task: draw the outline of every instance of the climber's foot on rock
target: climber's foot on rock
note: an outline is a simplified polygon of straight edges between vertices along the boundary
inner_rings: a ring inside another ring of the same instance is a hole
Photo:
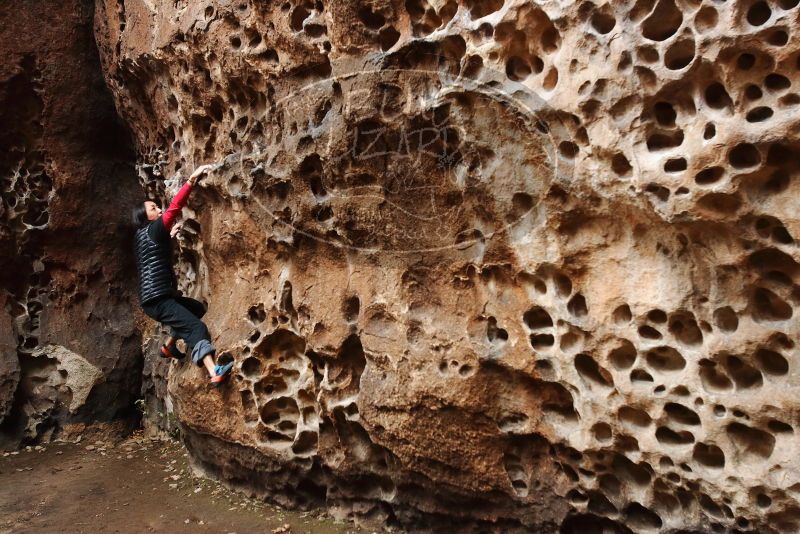
[[[168,359],[181,360],[185,358],[185,354],[178,349],[175,343],[168,345],[162,345],[160,351],[162,358]]]
[[[224,365],[216,365],[214,368],[215,375],[210,378],[210,383],[211,387],[217,388],[221,386],[227,379],[233,366],[233,362],[230,362]]]

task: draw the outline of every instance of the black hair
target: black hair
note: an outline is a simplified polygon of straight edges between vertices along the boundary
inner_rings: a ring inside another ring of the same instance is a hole
[[[143,201],[135,206],[132,211],[132,222],[133,226],[137,229],[142,227],[149,223],[147,216],[145,204],[146,201]]]

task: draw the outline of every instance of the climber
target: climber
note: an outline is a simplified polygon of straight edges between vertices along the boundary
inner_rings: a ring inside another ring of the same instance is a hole
[[[206,368],[210,376],[210,385],[217,388],[225,381],[233,366],[233,361],[222,366],[215,363],[216,348],[211,344],[208,328],[200,319],[205,313],[205,306],[197,300],[179,295],[177,288],[177,282],[172,266],[171,238],[175,233],[175,222],[187,201],[193,185],[201,177],[216,168],[212,165],[203,165],[196,169],[174,197],[166,211],[162,212],[155,202],[148,200],[133,208],[133,223],[136,228],[135,239],[135,250],[139,282],[138,286],[140,303],[145,313],[150,317],[171,329],[171,334],[160,348],[162,357],[180,360],[186,356],[175,345],[177,338],[183,339],[187,347],[191,349],[192,360],[197,366]]]

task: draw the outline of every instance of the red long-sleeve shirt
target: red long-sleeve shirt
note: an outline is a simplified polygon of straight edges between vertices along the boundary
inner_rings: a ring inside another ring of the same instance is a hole
[[[192,183],[187,181],[181,188],[172,200],[168,208],[162,215],[162,221],[167,231],[171,229],[176,220],[180,214],[182,209],[186,204],[192,188]]]

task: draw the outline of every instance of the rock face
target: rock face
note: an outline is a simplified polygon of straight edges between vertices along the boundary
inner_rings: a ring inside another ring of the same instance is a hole
[[[57,3],[17,2],[0,4],[0,193],[0,409],[0,447],[47,440],[70,424],[112,420],[128,413],[141,387],[141,336],[133,318],[130,279],[133,275],[130,248],[118,226],[129,214],[129,205],[142,196],[131,163],[133,156],[130,140],[115,113],[113,102],[103,80],[93,36],[93,2],[73,0]]]
[[[19,382],[19,362],[16,351],[16,343],[14,342],[13,325],[10,315],[4,313],[0,315],[0,421],[2,421],[11,410],[15,393]]]
[[[168,370],[168,397],[197,467],[262,496],[299,506],[327,505],[338,514],[415,528],[551,532],[705,531],[793,532],[800,528],[800,463],[797,459],[798,325],[793,308],[800,303],[797,107],[800,103],[796,0],[718,2],[643,0],[600,4],[482,0],[207,2],[105,1],[98,3],[95,24],[103,67],[119,110],[136,135],[141,183],[150,194],[166,199],[180,184],[173,176],[206,161],[221,164],[193,195],[179,240],[179,266],[184,292],[209,302],[208,325],[236,363],[232,381],[223,391],[207,391],[202,371],[186,364]]]

